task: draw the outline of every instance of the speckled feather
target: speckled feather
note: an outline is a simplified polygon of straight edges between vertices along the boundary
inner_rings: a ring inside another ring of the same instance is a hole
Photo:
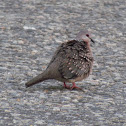
[[[84,40],[83,37],[83,33],[82,31],[80,35],[79,33],[78,39],[79,38],[82,40],[76,39],[78,40],[71,40],[67,42],[61,44],[58,48],[48,66],[45,71],[29,81],[25,84],[27,88],[28,87],[31,86],[35,84],[43,81],[49,79],[53,79],[58,80],[64,82],[64,85],[67,89],[65,82],[69,82],[73,83],[73,86],[71,88],[71,89],[75,88],[79,88],[75,86],[75,82],[78,81],[82,80],[89,76],[90,73],[92,68],[93,60],[92,53],[90,47],[90,40],[91,40],[88,36],[86,39],[86,34],[84,34],[85,36]]]
[[[51,61],[49,65],[50,67],[50,64],[54,63],[57,57],[62,57],[62,60],[60,60],[60,64],[58,70],[61,75],[63,79],[75,79],[79,76],[82,76],[83,75],[85,79],[88,76],[91,70],[93,59],[92,55],[89,48],[87,44],[87,42],[75,40],[72,40],[65,43],[62,43],[61,45],[56,52]]]

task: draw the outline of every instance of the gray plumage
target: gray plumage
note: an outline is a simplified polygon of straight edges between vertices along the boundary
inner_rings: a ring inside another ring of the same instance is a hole
[[[72,85],[71,89],[75,88],[79,88],[75,86],[75,82],[78,81],[82,80],[88,77],[91,71],[93,62],[93,58],[92,53],[90,47],[90,40],[94,42],[89,36],[90,35],[84,32],[82,33],[84,34],[80,33],[78,35],[78,40],[71,40],[67,42],[61,44],[58,48],[48,66],[44,72],[36,77],[32,79],[25,84],[27,88],[28,87],[38,83],[48,79],[53,79],[58,80],[64,83],[65,88],[66,86],[65,82],[69,82],[73,83],[73,87]],[[82,36],[85,35],[84,37]]]

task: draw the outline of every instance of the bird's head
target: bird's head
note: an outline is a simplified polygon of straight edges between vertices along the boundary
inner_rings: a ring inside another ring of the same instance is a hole
[[[92,41],[91,42],[95,43],[95,42],[91,37],[90,32],[87,30],[83,30],[79,32],[76,37],[77,40],[82,40],[86,42]]]

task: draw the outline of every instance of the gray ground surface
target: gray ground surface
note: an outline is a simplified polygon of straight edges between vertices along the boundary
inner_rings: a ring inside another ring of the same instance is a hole
[[[49,0],[1,0],[0,3],[0,84],[0,126],[78,126],[126,126],[126,48],[126,0]],[[40,73],[45,69],[58,45],[62,42],[74,38],[78,31],[86,27],[92,32],[92,36],[95,40],[96,44],[91,46],[95,60],[92,75],[87,79],[76,84],[85,91],[84,92],[76,90],[72,91],[63,88],[62,83],[54,80],[49,80],[27,89],[25,87],[25,82]]]

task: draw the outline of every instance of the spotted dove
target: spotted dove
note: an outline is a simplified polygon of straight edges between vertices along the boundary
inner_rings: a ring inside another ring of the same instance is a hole
[[[88,31],[86,30],[79,32],[76,38],[76,39],[65,42],[60,45],[56,51],[49,64],[45,71],[29,81],[25,84],[27,88],[33,85],[48,79],[54,79],[59,81],[64,82],[64,87],[69,89],[80,88],[75,85],[76,80],[77,81],[80,81],[88,77],[92,69],[93,59],[93,58],[90,46],[90,41],[94,42],[94,40],[92,40]],[[71,87],[66,85],[66,82],[69,82],[73,84]]]

